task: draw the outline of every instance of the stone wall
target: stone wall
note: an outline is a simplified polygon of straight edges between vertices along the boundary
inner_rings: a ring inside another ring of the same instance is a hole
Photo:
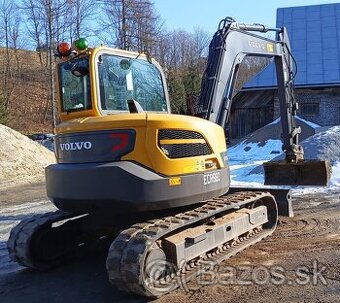
[[[298,116],[309,121],[313,122],[322,126],[340,125],[340,88],[326,88],[322,89],[295,89],[295,97],[299,104]],[[274,102],[274,119],[280,116],[279,105],[277,95],[275,95]],[[309,112],[313,108],[314,113]]]

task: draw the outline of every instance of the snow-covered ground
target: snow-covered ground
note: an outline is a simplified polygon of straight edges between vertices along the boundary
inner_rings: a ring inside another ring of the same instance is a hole
[[[231,171],[231,187],[248,187],[269,188],[272,186],[264,186],[264,174],[257,168],[262,165],[262,163],[273,159],[281,153],[282,142],[279,140],[266,140],[265,142],[257,143],[248,143],[244,141],[236,145],[229,148],[228,151],[229,162]],[[325,192],[340,189],[340,161],[333,161],[332,172],[332,176],[330,181],[328,187],[293,187],[293,194],[296,195],[317,192]],[[280,188],[279,186],[275,186],[275,188]]]
[[[229,148],[228,151],[229,162],[231,173],[231,186],[236,187],[264,187],[264,174],[252,174],[251,172],[257,167],[262,165],[262,163],[268,161],[272,159],[282,152],[282,142],[279,140],[267,140],[265,144],[255,143],[248,143],[244,141],[236,145]]]
[[[282,142],[279,138],[281,133],[280,117],[260,129],[247,136],[243,141],[236,145],[229,148],[228,153],[231,170],[231,185],[235,187],[269,187],[264,185],[264,175],[261,167],[262,163],[276,158],[275,160],[284,158],[282,151]],[[331,190],[339,185],[339,176],[336,162],[340,162],[340,127],[335,126],[328,129],[321,128],[319,125],[296,116],[297,124],[302,127],[309,137],[301,143],[304,149],[306,159],[329,159],[334,166],[334,171],[330,186],[326,189],[322,187],[318,187],[299,188],[294,190],[295,193],[317,191]]]

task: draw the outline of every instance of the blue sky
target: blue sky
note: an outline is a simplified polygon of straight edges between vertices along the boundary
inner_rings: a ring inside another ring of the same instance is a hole
[[[179,29],[184,29],[190,32],[197,26],[211,33],[215,33],[219,21],[227,16],[231,16],[237,21],[241,23],[261,23],[270,26],[275,26],[276,20],[276,8],[299,6],[324,4],[335,3],[340,3],[340,1],[318,0],[245,0],[241,1],[225,0],[153,0],[157,11],[165,22],[166,28],[170,30]]]

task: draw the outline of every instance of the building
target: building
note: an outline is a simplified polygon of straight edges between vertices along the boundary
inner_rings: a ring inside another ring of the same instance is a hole
[[[277,27],[287,26],[293,55],[297,63],[297,73],[294,80],[295,86],[295,96],[299,104],[298,116],[323,126],[340,125],[340,4],[326,4],[321,5],[281,8],[277,9]],[[230,133],[233,138],[240,138],[279,117],[279,107],[276,95],[276,77],[274,64],[270,64],[265,70],[246,84],[242,91],[234,99],[231,115]]]

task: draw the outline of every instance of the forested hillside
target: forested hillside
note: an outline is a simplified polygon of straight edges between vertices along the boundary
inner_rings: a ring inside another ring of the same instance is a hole
[[[201,78],[204,72],[209,43],[213,35],[198,27],[191,32],[181,29],[168,31],[164,22],[155,9],[153,2],[149,0],[15,0],[1,0],[0,5],[0,77],[0,122],[24,133],[41,132],[51,132],[57,120],[57,116],[51,108],[56,108],[56,86],[52,85],[55,81],[55,64],[56,60],[54,53],[59,42],[64,41],[71,43],[81,36],[88,39],[91,47],[104,43],[109,46],[139,52],[147,52],[157,59],[166,72],[172,111],[176,113],[192,113],[200,90]],[[243,73],[242,79],[249,79],[249,71],[255,66],[246,64],[242,68],[248,72]],[[263,62],[259,62],[257,65],[263,66]]]
[[[10,73],[6,76],[2,68],[0,69],[2,101],[4,101],[4,96],[7,92],[7,97],[6,112],[3,105],[0,114],[2,119],[2,123],[7,125],[23,133],[48,132],[52,132],[51,111],[51,104],[48,95],[48,85],[46,69],[41,66],[36,52],[25,50],[10,50]],[[6,66],[5,55],[6,49],[0,48],[0,68]],[[4,90],[4,77],[6,78],[6,86]]]
[[[192,34],[184,30],[168,31],[161,17],[156,12],[152,1],[146,0],[34,0],[1,0],[0,5],[0,28],[2,33],[0,37],[0,73],[1,77],[0,88],[0,123],[5,124],[25,133],[52,131],[53,121],[52,104],[56,104],[56,92],[52,85],[54,81],[55,60],[54,55],[57,44],[62,41],[72,42],[79,37],[88,38],[91,47],[103,43],[112,47],[141,52],[148,52],[157,59],[166,71],[173,112],[187,112],[187,102],[192,102],[199,93],[200,81],[204,68],[205,57],[211,34],[197,27]]]

